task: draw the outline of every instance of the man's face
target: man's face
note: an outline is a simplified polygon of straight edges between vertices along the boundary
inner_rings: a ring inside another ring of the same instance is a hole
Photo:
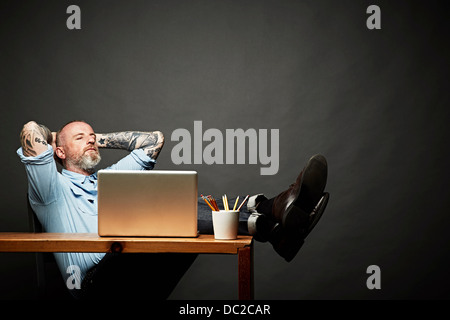
[[[96,136],[92,128],[89,124],[82,122],[74,122],[67,125],[61,132],[61,148],[63,149],[65,158],[64,159],[66,163],[66,168],[70,170],[71,167],[75,167],[83,170],[92,173],[95,166],[99,163],[101,158],[99,152],[96,140]]]

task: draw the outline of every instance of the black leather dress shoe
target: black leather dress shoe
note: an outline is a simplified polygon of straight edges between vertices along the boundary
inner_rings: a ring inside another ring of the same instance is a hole
[[[281,224],[288,236],[298,237],[298,234],[305,234],[310,227],[311,223],[311,214],[323,195],[327,180],[327,175],[328,171],[327,162],[324,156],[320,155],[314,155],[309,160],[293,184],[286,190],[274,198],[272,209],[272,215],[276,220],[281,222]]]
[[[257,241],[264,242],[269,241],[272,245],[277,253],[289,262],[294,258],[302,246],[305,239],[315,226],[321,217],[327,205],[329,198],[329,193],[324,192],[327,180],[328,167],[326,159],[321,155],[313,155],[298,176],[295,182],[289,188],[270,200],[262,196],[259,203],[254,206],[252,213],[248,220],[248,225],[249,233],[252,234]]]
[[[310,222],[304,233],[299,233],[295,235],[287,233],[285,228],[278,224],[272,229],[269,242],[271,243],[275,251],[288,262],[289,262],[296,256],[298,252],[304,244],[305,239],[314,228],[321,217],[327,205],[329,198],[329,193],[324,193],[322,197],[317,204],[310,216]]]
[[[248,225],[249,233],[253,236],[256,241],[263,242],[270,242],[277,253],[287,261],[290,262],[297,254],[304,243],[305,239],[313,229],[321,218],[329,199],[329,193],[325,192],[310,214],[308,226],[301,232],[294,234],[289,234],[280,222],[275,221],[272,217],[267,214],[255,212],[251,214],[248,220]]]

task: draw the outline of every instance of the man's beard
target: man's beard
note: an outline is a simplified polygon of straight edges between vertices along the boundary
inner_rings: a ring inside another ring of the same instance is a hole
[[[95,168],[101,160],[101,155],[97,152],[93,154],[84,154],[80,156],[80,157],[76,159],[71,161],[73,165],[91,174],[95,172]]]

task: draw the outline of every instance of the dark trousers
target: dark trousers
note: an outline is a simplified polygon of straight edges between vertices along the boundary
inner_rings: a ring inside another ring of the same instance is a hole
[[[83,299],[167,299],[178,283],[197,257],[197,254],[185,253],[108,253],[96,266],[89,270],[82,282],[80,290],[75,289],[71,290],[75,297]],[[205,203],[203,199],[199,197],[198,204],[198,229],[200,234],[213,234],[212,216],[210,207]],[[247,206],[244,204],[240,211],[239,234],[248,236],[247,220],[251,213],[247,211]],[[219,207],[223,207],[222,201],[217,200]],[[235,199],[229,199],[229,203],[234,205]],[[240,197],[239,205],[245,197]]]

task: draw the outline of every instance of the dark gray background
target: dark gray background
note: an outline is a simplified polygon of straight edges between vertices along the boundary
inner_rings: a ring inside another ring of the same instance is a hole
[[[1,108],[2,167],[0,231],[27,231],[26,197],[27,183],[24,168],[15,152],[19,145],[19,133],[25,121],[34,120],[56,130],[68,120],[85,119],[98,132],[129,130],[162,130],[167,138],[156,169],[191,169],[199,171],[199,192],[215,194],[249,194],[263,192],[272,197],[292,184],[309,157],[316,153],[323,153],[329,161],[328,191],[332,195],[325,214],[295,259],[288,264],[276,254],[269,244],[255,243],[255,298],[260,299],[426,299],[449,298],[450,238],[448,147],[449,125],[448,5],[443,1],[204,1],[2,1],[0,14]],[[193,134],[193,120],[203,120],[203,129],[280,129],[280,170],[275,176],[260,176],[259,165],[173,165],[170,154],[175,143],[170,140],[172,130],[185,127]],[[170,298],[177,299],[237,299],[237,262],[234,256],[205,255],[198,258]],[[2,253],[0,257],[0,297],[5,299],[35,297],[34,254]],[[80,5],[82,30],[69,31],[66,27],[66,8],[71,4]],[[366,8],[373,3],[381,7],[381,30],[368,30]],[[366,286],[368,265],[378,265],[381,269],[381,290],[369,290]],[[107,149],[103,154],[105,167],[127,153]]]

